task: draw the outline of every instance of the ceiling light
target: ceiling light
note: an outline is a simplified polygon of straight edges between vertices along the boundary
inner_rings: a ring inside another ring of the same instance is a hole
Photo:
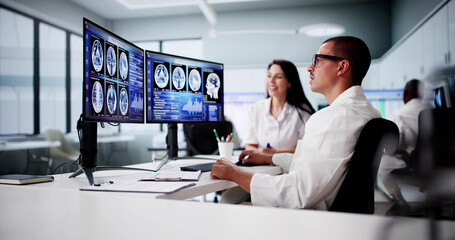
[[[304,34],[311,37],[324,37],[337,35],[342,34],[345,32],[345,28],[341,25],[335,24],[323,23],[321,24],[316,24],[303,27],[298,30],[299,35],[300,34]]]
[[[217,21],[217,17],[216,13],[213,9],[207,2],[206,0],[199,0],[198,3],[200,9],[209,23],[213,26],[215,25]]]

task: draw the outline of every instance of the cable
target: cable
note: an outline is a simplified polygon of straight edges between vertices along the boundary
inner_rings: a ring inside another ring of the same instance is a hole
[[[79,161],[81,156],[81,153],[78,158],[75,160],[70,162],[66,162],[61,164],[54,169],[50,174],[51,175],[53,175],[56,171],[57,170],[60,168],[64,167],[65,166],[69,166],[73,165]]]

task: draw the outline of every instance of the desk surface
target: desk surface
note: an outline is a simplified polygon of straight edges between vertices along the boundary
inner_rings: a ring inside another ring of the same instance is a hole
[[[152,198],[171,199],[183,200],[226,189],[237,186],[236,183],[229,181],[210,178],[210,172],[206,172],[201,174],[199,181],[195,182],[196,185],[171,194],[134,193],[113,193],[111,194],[129,195],[127,194],[140,195],[145,195]],[[53,189],[72,190],[79,191],[79,189],[89,185],[88,181],[85,175],[80,175],[75,178],[68,178],[72,173],[54,175],[55,179],[53,182],[27,185],[28,188]],[[153,174],[153,173],[145,171],[127,170],[110,170],[108,171],[96,171],[94,174],[94,179],[95,183],[100,183],[110,181],[114,182],[118,180],[136,180],[147,177]],[[207,160],[197,159],[171,161],[164,165],[161,171],[179,171],[181,165],[182,166],[215,161],[209,158]],[[274,166],[257,166],[255,167],[244,167],[250,171],[275,175],[283,173],[280,167]],[[135,168],[154,169],[158,166],[159,162],[154,163],[147,163],[132,165]]]
[[[258,239],[262,240],[293,239],[335,239],[339,240],[392,239],[427,239],[428,221],[420,219],[405,219],[365,215],[306,210],[295,210],[249,206],[151,199],[141,195],[128,194],[115,195],[93,192],[69,191],[21,186],[0,185],[0,234],[2,239],[12,240],[33,239],[44,239],[48,240],[59,239],[71,240],[76,239],[167,239],[220,239]],[[455,235],[455,222],[438,222],[441,239],[452,239]]]
[[[0,151],[4,151],[25,150],[30,149],[45,148],[54,147],[58,147],[62,144],[58,141],[52,141],[54,142],[46,141],[23,141],[21,142],[8,142],[0,144]]]

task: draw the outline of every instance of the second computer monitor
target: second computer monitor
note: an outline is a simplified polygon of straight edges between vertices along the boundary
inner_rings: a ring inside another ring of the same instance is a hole
[[[224,110],[223,87],[223,72],[224,68],[223,64],[161,53],[146,50],[146,123],[174,123],[197,122],[216,122],[223,121]]]

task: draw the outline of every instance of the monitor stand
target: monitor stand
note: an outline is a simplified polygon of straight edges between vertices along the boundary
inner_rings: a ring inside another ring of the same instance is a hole
[[[188,159],[197,159],[208,160],[207,158],[188,156],[182,157],[178,157],[178,127],[177,123],[169,123],[167,124],[168,128],[168,132],[166,137],[167,149],[167,155],[161,162],[157,169],[157,171],[168,162],[171,160]]]
[[[81,156],[79,160],[79,169],[68,178],[73,178],[83,173],[86,175],[89,181],[90,185],[94,185],[93,172],[97,171],[114,170],[138,170],[155,172],[159,170],[159,168],[156,170],[137,168],[126,167],[116,166],[97,166],[97,122],[88,122],[80,120],[80,125],[78,122],[78,128],[82,123],[82,135],[81,152]]]

